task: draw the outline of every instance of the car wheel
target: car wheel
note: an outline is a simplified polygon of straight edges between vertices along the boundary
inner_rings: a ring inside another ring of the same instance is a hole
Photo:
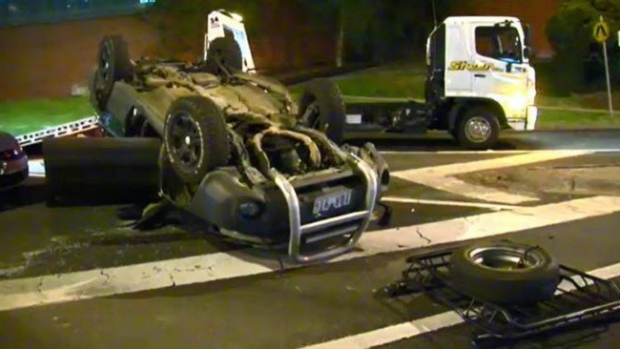
[[[235,72],[243,70],[243,61],[241,49],[234,38],[226,37],[222,37],[214,40],[210,43],[207,52],[207,58],[205,64],[205,69],[212,74],[219,75],[223,73],[220,65],[218,62],[230,72]]]
[[[167,115],[164,131],[164,143],[171,166],[181,180],[188,184],[198,184],[210,170],[227,164],[231,152],[224,117],[221,111],[214,102],[206,98],[198,96],[182,97],[173,102]]]
[[[526,304],[547,300],[553,296],[560,279],[559,265],[549,253],[540,247],[501,241],[482,243],[469,246],[456,250],[452,255],[450,266],[450,273],[454,287],[458,290],[480,300],[497,303]]]
[[[97,108],[104,110],[113,88],[115,82],[122,80],[129,81],[133,75],[133,67],[129,56],[127,42],[120,36],[105,36],[100,43],[97,59],[96,70],[92,78],[92,82],[91,93],[93,93]]]
[[[500,127],[498,119],[494,112],[490,108],[484,107],[476,107],[466,111],[459,121],[455,130],[456,138],[462,146],[472,149],[487,149],[493,146],[497,141],[499,137]]]
[[[342,144],[344,137],[344,132],[346,120],[346,111],[341,92],[336,84],[328,79],[313,79],[306,84],[304,91],[299,104],[299,119],[302,124],[308,127],[324,132],[328,138],[337,144]]]
[[[140,127],[139,132],[140,137],[147,138],[159,138],[159,136],[157,132],[151,124],[145,119],[141,123]]]
[[[152,125],[148,121],[144,116],[139,115],[135,116],[131,115],[127,118],[129,118],[129,125],[127,129],[126,136],[129,137],[155,138],[160,138],[160,136]]]

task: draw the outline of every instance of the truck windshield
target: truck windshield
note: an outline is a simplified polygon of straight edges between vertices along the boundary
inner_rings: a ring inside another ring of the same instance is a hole
[[[522,45],[519,33],[516,28],[512,27],[496,26],[481,26],[476,28],[476,49],[478,54],[500,60],[513,63],[517,63],[522,61]]]

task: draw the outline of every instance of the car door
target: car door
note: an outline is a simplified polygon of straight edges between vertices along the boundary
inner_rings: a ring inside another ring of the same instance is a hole
[[[475,41],[475,59],[479,66],[488,68],[473,72],[473,83],[472,90],[477,97],[496,98],[495,96],[513,97],[524,93],[526,89],[528,66],[523,54],[522,34],[519,27],[504,23],[492,24],[485,24],[475,25],[474,33]]]

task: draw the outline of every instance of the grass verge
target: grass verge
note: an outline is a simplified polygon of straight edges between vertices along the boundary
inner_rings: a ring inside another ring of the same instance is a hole
[[[17,136],[78,120],[87,117],[92,116],[94,112],[86,97],[74,97],[70,98],[53,100],[51,99],[8,102],[0,102],[0,129]]]
[[[421,64],[392,64],[332,78],[340,88],[345,97],[345,102],[374,102],[374,99],[359,98],[355,96],[413,99],[422,100],[424,95],[425,69]],[[0,128],[17,136],[66,123],[90,116],[94,113],[85,96],[53,100],[36,100],[12,102],[0,102]],[[575,111],[571,108],[607,109],[605,92],[581,96],[555,97],[538,94],[537,103],[542,106],[566,108],[566,110],[548,110],[543,108],[536,128],[543,129],[615,128],[620,128],[620,112],[613,119],[606,112]],[[290,88],[294,97],[298,99],[302,91],[302,85],[297,85]],[[614,105],[620,106],[620,93],[616,93]]]

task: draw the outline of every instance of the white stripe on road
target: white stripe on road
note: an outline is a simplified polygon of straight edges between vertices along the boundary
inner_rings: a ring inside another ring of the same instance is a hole
[[[561,151],[550,151],[524,154],[477,161],[398,171],[391,173],[392,177],[398,178],[462,196],[478,200],[515,205],[521,203],[539,201],[536,197],[514,194],[483,186],[467,183],[451,176],[480,171],[484,171],[502,168],[506,168],[541,162],[556,160],[584,155],[591,153],[587,150],[563,150]]]
[[[342,348],[353,349],[365,349],[388,344],[407,339],[464,323],[461,317],[455,311],[451,311],[391,326],[322,343],[303,347],[303,349],[338,349]],[[616,278],[620,276],[620,263],[587,272],[599,278],[606,279]],[[570,292],[577,288],[572,284],[565,281],[559,285],[564,291]],[[584,286],[582,281],[577,276],[572,279],[580,286]]]
[[[253,249],[228,253],[219,253],[96,270],[4,281],[0,282],[0,311],[121,294],[249,276],[268,273],[278,270],[277,263],[273,260],[251,256]],[[375,231],[364,234],[359,243],[360,250],[332,259],[329,263],[386,253],[452,242],[493,236],[558,224],[620,212],[620,197],[600,196],[535,207],[525,207],[510,211],[484,214],[419,225]],[[293,265],[286,265],[287,269],[298,268]]]
[[[443,150],[433,151],[391,150],[380,151],[381,154],[386,155],[433,155],[437,154],[442,155],[509,155],[531,153],[547,153],[553,151],[583,151],[589,153],[620,153],[620,148],[601,148],[599,149],[564,149],[550,150],[546,149],[536,150],[491,150],[493,149],[485,150]]]
[[[499,203],[509,205],[529,204],[540,200],[538,197],[531,196],[512,193],[507,191],[504,191],[491,187],[469,183],[453,177],[431,176],[419,176],[414,182],[438,190],[451,193],[458,196],[491,203]]]
[[[449,151],[451,150],[443,151],[421,151],[401,150],[403,151],[395,150],[386,151],[380,151],[380,154],[385,155],[451,155],[508,155],[521,154],[533,152],[537,151],[519,150],[465,150],[459,151],[460,150]]]
[[[413,226],[392,228],[385,230],[372,232],[365,234],[359,243],[360,251],[351,252],[335,259],[342,260],[384,253],[476,239],[495,236],[581,220],[620,212],[620,197],[597,196],[599,197],[579,199],[559,203],[528,207],[522,207],[514,210],[482,214]]]
[[[393,202],[413,204],[434,205],[448,206],[465,207],[469,207],[484,208],[496,210],[511,210],[516,209],[522,207],[520,206],[509,205],[486,203],[460,201],[438,200],[417,199],[386,196],[381,198],[383,202]]]
[[[553,151],[530,152],[525,154],[495,158],[469,162],[459,163],[408,170],[396,171],[393,175],[403,179],[415,181],[419,175],[429,176],[450,176],[479,171],[482,171],[513,167],[542,162],[562,159],[590,154],[590,150],[555,150]],[[413,163],[416,160],[412,159]]]

